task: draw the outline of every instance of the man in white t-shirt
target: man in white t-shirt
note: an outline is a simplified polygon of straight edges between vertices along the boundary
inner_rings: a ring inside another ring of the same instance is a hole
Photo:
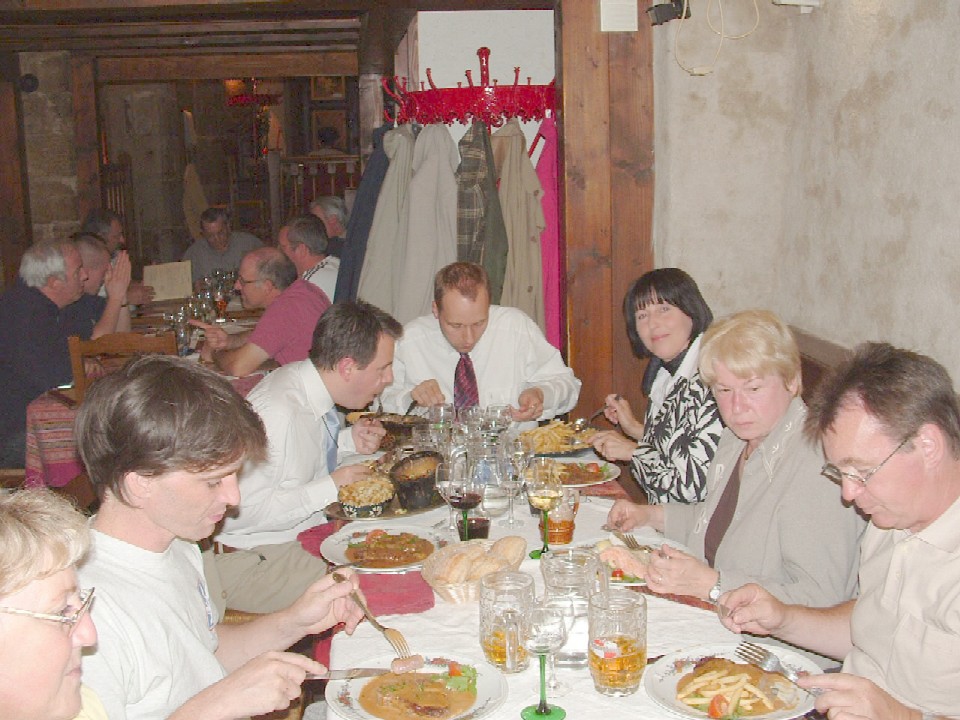
[[[278,246],[295,266],[301,278],[312,283],[324,291],[329,299],[334,297],[340,264],[339,258],[327,254],[328,244],[328,237],[322,221],[314,215],[303,215],[293,219],[280,229],[278,236]]]
[[[85,682],[97,692],[112,720],[157,719],[242,718],[285,708],[297,696],[307,673],[324,671],[322,666],[304,656],[281,651],[307,636],[343,622],[351,633],[362,615],[347,595],[357,582],[335,583],[329,575],[312,584],[290,607],[243,624],[220,625],[204,575],[197,541],[209,537],[229,509],[240,501],[236,474],[246,459],[263,457],[267,439],[259,417],[222,377],[191,362],[168,356],[145,356],[94,383],[79,411],[76,436],[83,460],[102,503],[91,523],[93,544],[89,558],[79,569],[80,582],[97,588],[97,599],[91,611],[100,634],[97,650],[84,659]]]

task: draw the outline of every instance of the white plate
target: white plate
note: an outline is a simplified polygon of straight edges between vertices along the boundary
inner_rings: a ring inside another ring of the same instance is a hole
[[[327,561],[335,565],[342,565],[351,563],[346,555],[347,545],[358,541],[374,530],[381,529],[390,534],[395,535],[406,532],[415,535],[431,542],[435,549],[445,546],[449,540],[427,527],[389,523],[364,523],[360,526],[351,523],[329,536],[321,543],[320,552]],[[420,569],[423,565],[422,561],[392,568],[373,568],[353,567],[356,572],[367,573],[398,574]]]
[[[456,716],[450,720],[476,720],[494,713],[507,698],[507,683],[503,675],[498,669],[483,661],[468,661],[445,654],[427,654],[427,664],[422,672],[445,672],[447,662],[454,660],[462,664],[475,667],[477,671],[477,696],[473,706],[466,712]],[[359,696],[364,686],[375,678],[360,678],[351,680],[328,682],[325,693],[326,704],[338,715],[347,720],[378,720],[378,718],[365,711],[359,704]],[[383,656],[370,661],[364,661],[364,666],[379,667],[389,667],[391,661],[396,656]]]
[[[699,646],[665,655],[647,669],[644,676],[644,686],[649,697],[660,706],[683,717],[693,720],[703,720],[707,715],[676,700],[676,687],[679,680],[690,671],[697,660],[712,656],[725,658],[743,663],[734,653],[739,641]],[[759,715],[749,716],[750,720],[787,720],[801,716],[813,709],[814,698],[797,687],[798,701],[794,707]],[[763,645],[767,649],[777,655],[785,666],[812,674],[819,674],[823,671],[811,660],[785,648]]]
[[[692,554],[690,550],[685,546],[677,542],[661,538],[656,538],[640,536],[635,536],[640,544],[648,546],[654,549],[659,549],[661,545],[665,544],[675,549],[688,554]],[[636,581],[629,581],[617,580],[611,577],[609,579],[611,585],[618,587],[637,587],[646,585],[646,581],[643,579]],[[612,535],[604,539],[608,540],[613,544],[620,547],[625,547],[616,537]],[[592,544],[592,548],[596,551],[596,542]]]
[[[611,463],[601,461],[597,463],[602,467],[599,479],[581,483],[564,483],[563,486],[570,488],[584,488],[602,484],[617,479],[621,473],[621,469],[617,466]],[[560,460],[557,462],[564,462],[564,464],[577,465],[585,466],[590,462],[567,462]]]

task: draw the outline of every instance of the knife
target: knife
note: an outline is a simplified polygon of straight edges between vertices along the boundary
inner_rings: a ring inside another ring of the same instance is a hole
[[[324,680],[348,680],[352,679],[378,676],[384,674],[389,673],[391,669],[377,668],[351,668],[340,670],[330,670],[323,674],[307,673],[305,680],[309,681]]]

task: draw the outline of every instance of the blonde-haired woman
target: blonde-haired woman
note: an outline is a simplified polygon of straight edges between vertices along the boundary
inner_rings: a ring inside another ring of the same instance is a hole
[[[707,500],[691,505],[642,506],[619,500],[612,508],[607,522],[622,530],[648,524],[691,550],[691,556],[665,545],[643,570],[653,591],[691,595],[716,602],[721,592],[757,581],[783,601],[814,606],[832,605],[852,597],[855,588],[858,541],[865,523],[853,508],[844,507],[838,487],[821,476],[822,452],[802,433],[807,408],[802,400],[799,350],[789,329],[775,314],[765,311],[745,311],[713,324],[705,333],[700,351],[700,374],[712,390],[726,426],[707,474]]]
[[[107,715],[93,693],[81,687],[81,650],[96,643],[96,631],[88,611],[93,595],[93,590],[81,591],[77,586],[75,565],[86,553],[89,543],[87,520],[69,502],[47,490],[24,490],[0,496],[0,716],[5,720],[68,720],[72,719],[105,720]]]

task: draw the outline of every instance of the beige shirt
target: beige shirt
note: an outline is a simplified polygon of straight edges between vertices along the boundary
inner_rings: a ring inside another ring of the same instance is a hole
[[[960,718],[960,500],[958,500],[932,524],[917,534],[902,530],[882,530],[871,525],[864,536],[860,569],[860,596],[854,608],[851,621],[854,648],[845,660],[844,671],[870,679],[905,704],[941,715]]]
[[[108,720],[108,717],[102,704],[94,691],[85,686],[81,685],[81,710],[74,720]]]

